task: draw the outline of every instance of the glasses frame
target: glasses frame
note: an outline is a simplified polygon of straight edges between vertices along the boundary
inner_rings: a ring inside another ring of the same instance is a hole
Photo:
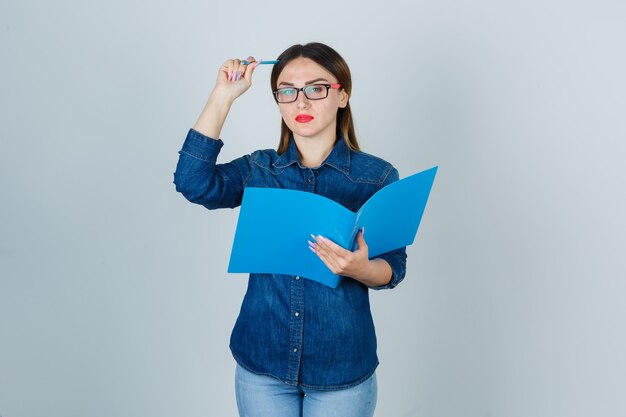
[[[305,97],[309,100],[321,100],[327,98],[329,93],[329,89],[337,89],[341,88],[341,84],[337,83],[329,84],[324,84],[316,83],[314,84],[306,85],[301,88],[293,87],[284,87],[278,88],[272,91],[275,101],[279,104],[288,104],[297,101],[300,92],[302,91]],[[308,97],[304,89],[312,86],[322,86],[326,87],[326,95],[321,98],[312,98]],[[296,90],[295,98],[291,101],[278,101],[278,91],[285,88],[294,89]]]

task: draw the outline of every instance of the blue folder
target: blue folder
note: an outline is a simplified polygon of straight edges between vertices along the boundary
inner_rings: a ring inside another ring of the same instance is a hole
[[[356,213],[328,198],[312,193],[297,190],[249,187],[245,188],[227,272],[235,273],[246,272],[296,275],[317,281],[333,288],[338,286],[342,277],[335,274],[309,249],[307,241],[311,239],[310,235],[321,235],[333,241],[344,248],[352,250],[356,248],[356,235],[361,227],[365,227],[369,258],[373,258],[380,254],[412,244],[414,240],[429,196],[438,167],[431,168],[388,185],[370,197]]]

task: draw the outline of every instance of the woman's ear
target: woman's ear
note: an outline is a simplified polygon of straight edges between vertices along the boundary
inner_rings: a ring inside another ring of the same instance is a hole
[[[344,108],[346,107],[348,103],[349,97],[346,91],[342,88],[339,92],[340,96],[340,101],[339,106],[340,108]]]

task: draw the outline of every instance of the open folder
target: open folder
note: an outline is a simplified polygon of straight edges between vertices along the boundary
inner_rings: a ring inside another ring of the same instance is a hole
[[[324,236],[346,249],[352,250],[356,248],[356,236],[361,227],[365,227],[365,238],[370,259],[380,254],[412,244],[414,240],[429,196],[438,166],[429,169],[387,185],[369,198],[356,213],[328,198],[309,192],[285,189],[249,187],[245,188],[227,272],[235,273],[246,272],[296,275],[317,281],[333,288],[338,286],[342,277],[335,274],[309,249],[307,241],[311,239],[311,234]]]

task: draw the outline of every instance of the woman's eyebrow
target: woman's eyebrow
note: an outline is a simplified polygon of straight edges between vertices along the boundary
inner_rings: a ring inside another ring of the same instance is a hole
[[[316,78],[318,79],[311,80],[306,82],[305,85],[309,85],[316,82],[321,81],[329,82],[328,81],[328,80],[324,78]],[[292,83],[286,82],[282,81],[284,82],[279,83],[279,85],[294,86],[294,84]]]

